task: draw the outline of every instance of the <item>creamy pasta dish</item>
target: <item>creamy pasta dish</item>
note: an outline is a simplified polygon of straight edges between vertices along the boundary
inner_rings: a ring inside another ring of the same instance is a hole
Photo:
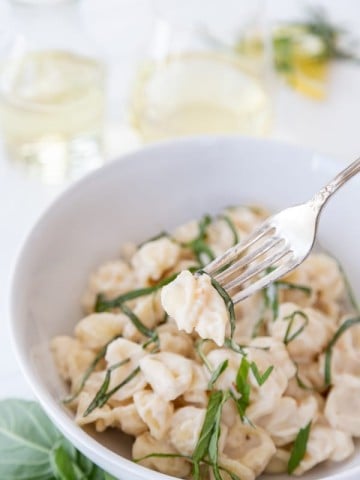
[[[215,281],[201,270],[207,263],[247,236],[268,214],[262,207],[230,207],[216,217],[207,216],[179,227],[169,234],[165,232],[139,245],[127,244],[122,247],[120,258],[101,265],[91,276],[83,300],[84,316],[75,327],[74,336],[58,336],[52,340],[51,348],[60,375],[69,386],[70,392],[64,403],[75,412],[75,420],[81,427],[91,423],[97,431],[116,428],[133,437],[132,452],[133,460],[151,469],[181,478],[199,480],[252,480],[264,473],[301,475],[324,461],[339,462],[351,456],[354,450],[354,437],[360,437],[360,322],[359,311],[341,267],[335,259],[325,253],[314,253],[296,270],[236,305],[220,291]]]

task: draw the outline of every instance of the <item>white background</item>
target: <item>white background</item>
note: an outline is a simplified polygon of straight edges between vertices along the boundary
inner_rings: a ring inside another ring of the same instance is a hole
[[[272,137],[277,139],[309,147],[322,153],[326,153],[339,159],[339,166],[354,159],[359,154],[360,66],[349,63],[338,63],[331,69],[327,101],[319,103],[303,97],[284,87],[279,87],[274,98],[276,113]],[[20,372],[11,346],[9,304],[10,279],[16,255],[27,233],[39,215],[64,186],[45,186],[35,179],[28,178],[22,170],[14,168],[0,147],[0,397],[18,396],[31,397],[31,392]],[[129,82],[136,63],[144,53],[144,41],[149,33],[149,8],[147,0],[84,0],[81,6],[82,16],[86,26],[98,43],[110,68],[109,114],[111,121],[111,151],[113,156],[138,146],[138,138],[124,125]],[[359,30],[360,16],[360,2],[356,0],[324,0],[320,2],[306,2],[326,5],[332,19],[344,25],[355,33]],[[292,18],[299,13],[304,2],[293,0],[268,0],[268,13],[270,20],[281,18]],[[0,0],[0,40],[3,26],[7,24],[9,9],[6,0]],[[207,0],[219,3],[220,12],[225,3],[220,0]]]

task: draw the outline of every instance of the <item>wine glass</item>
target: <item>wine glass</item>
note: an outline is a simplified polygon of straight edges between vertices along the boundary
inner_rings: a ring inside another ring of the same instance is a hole
[[[257,0],[250,2],[242,2],[231,0],[209,2],[201,0],[179,2],[170,0],[158,0],[154,2],[155,19],[147,56],[137,72],[130,104],[131,123],[140,133],[145,142],[197,134],[230,134],[265,135],[270,129],[272,112],[271,103],[272,72],[271,51],[266,28],[264,2]]]

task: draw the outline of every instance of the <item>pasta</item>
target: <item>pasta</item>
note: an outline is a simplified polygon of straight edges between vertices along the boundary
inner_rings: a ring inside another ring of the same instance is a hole
[[[220,292],[214,280],[202,271],[205,264],[248,235],[268,214],[263,208],[242,206],[229,208],[214,218],[207,216],[178,227],[171,235],[164,233],[140,245],[126,244],[123,248],[123,257],[102,265],[91,276],[82,301],[85,316],[75,325],[74,336],[57,336],[50,343],[59,376],[69,385],[70,395],[63,401],[75,412],[75,421],[82,426],[93,425],[98,432],[114,427],[133,437],[132,454],[134,461],[154,470],[180,478],[199,480],[254,480],[263,473],[277,474],[286,472],[301,475],[324,461],[340,462],[350,457],[354,450],[353,437],[360,437],[360,362],[358,352],[360,341],[360,319],[337,261],[324,253],[314,253],[299,267],[282,279],[235,306],[231,315],[231,301]]]

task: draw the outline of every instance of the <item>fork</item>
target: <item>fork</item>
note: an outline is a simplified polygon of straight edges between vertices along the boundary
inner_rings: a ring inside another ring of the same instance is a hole
[[[308,202],[288,208],[267,219],[244,240],[231,248],[208,264],[203,270],[222,286],[235,304],[241,301],[285,275],[302,263],[309,254],[314,244],[320,214],[324,206],[332,195],[345,183],[360,171],[360,157],[342,171],[329,183],[325,186]]]

